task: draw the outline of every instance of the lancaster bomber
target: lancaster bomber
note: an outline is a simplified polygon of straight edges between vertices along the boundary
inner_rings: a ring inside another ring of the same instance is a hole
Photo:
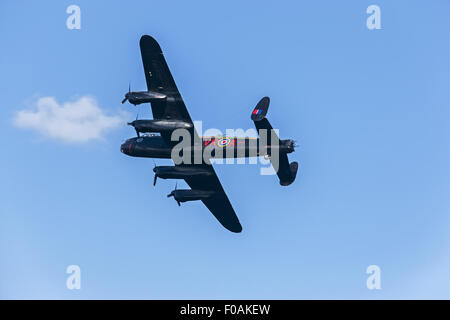
[[[126,140],[121,146],[120,151],[128,156],[139,157],[173,159],[175,166],[154,166],[154,186],[158,178],[165,179],[184,179],[191,189],[175,189],[166,196],[174,198],[178,205],[188,201],[201,200],[222,225],[227,229],[237,233],[242,231],[242,227],[236,214],[221,184],[209,159],[215,159],[263,156],[270,160],[283,187],[289,185],[295,180],[298,168],[298,162],[289,163],[287,154],[294,152],[295,144],[293,140],[280,140],[266,117],[270,100],[267,96],[261,99],[251,113],[251,117],[259,134],[258,138],[242,137],[199,137],[186,107],[174,81],[159,45],[155,39],[145,34],[140,40],[140,46],[147,87],[148,91],[133,91],[129,89],[124,98],[122,104],[127,101],[136,106],[143,103],[150,103],[153,116],[153,120],[137,120],[127,123],[135,128],[137,137]],[[179,140],[173,139],[175,132],[187,133],[189,143],[177,152],[183,158],[174,160],[174,152],[179,144]],[[201,157],[196,157],[196,153],[200,153]]]

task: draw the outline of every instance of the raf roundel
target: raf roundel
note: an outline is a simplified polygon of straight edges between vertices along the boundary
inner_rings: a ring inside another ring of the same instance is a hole
[[[217,142],[217,145],[220,147],[225,147],[229,145],[231,140],[230,138],[223,138],[221,139]]]

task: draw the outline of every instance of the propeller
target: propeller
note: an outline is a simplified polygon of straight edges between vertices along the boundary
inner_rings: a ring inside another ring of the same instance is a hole
[[[129,122],[126,124],[130,125],[134,127],[138,138],[140,137],[140,133],[139,132],[134,125],[134,120],[133,122]],[[139,120],[138,119],[138,113],[137,113],[135,121]]]
[[[153,186],[154,188],[156,185],[157,179],[157,175],[155,170],[156,166],[156,164],[154,161],[154,167],[153,171],[155,172]]]
[[[124,104],[128,99],[129,95],[131,92],[131,85],[129,82],[129,88],[128,93],[125,94],[125,98],[123,99],[121,103]]]
[[[166,196],[168,197],[166,198],[173,197],[174,197],[175,193],[175,192],[177,189],[177,184],[176,182],[175,189],[176,190],[174,190]],[[175,199],[179,207],[180,206],[181,206],[180,202],[176,199]]]

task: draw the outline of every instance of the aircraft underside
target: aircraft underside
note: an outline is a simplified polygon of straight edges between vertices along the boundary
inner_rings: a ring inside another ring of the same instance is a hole
[[[175,189],[166,196],[174,198],[178,205],[190,201],[201,201],[224,227],[233,232],[242,232],[242,227],[213,167],[210,163],[209,159],[241,158],[265,156],[270,160],[282,186],[290,185],[296,178],[298,167],[298,162],[289,162],[287,155],[295,150],[294,140],[280,140],[276,132],[266,118],[270,100],[267,96],[262,98],[253,110],[251,117],[258,132],[259,138],[217,137],[199,137],[182,98],[173,79],[159,44],[151,36],[143,35],[140,41],[141,54],[147,86],[147,91],[134,92],[129,89],[121,103],[129,102],[135,106],[146,103],[151,103],[153,119],[136,120],[129,123],[135,129],[137,137],[126,140],[121,146],[121,153],[134,157],[173,159],[174,166],[154,166],[154,186],[158,178],[165,179],[184,179],[191,189]]]

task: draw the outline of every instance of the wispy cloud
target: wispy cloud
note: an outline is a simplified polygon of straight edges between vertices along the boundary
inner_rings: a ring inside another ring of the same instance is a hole
[[[112,115],[107,115],[100,107],[94,97],[90,96],[83,96],[75,100],[62,103],[58,103],[54,97],[42,97],[37,100],[31,108],[17,112],[13,120],[15,125],[20,128],[31,129],[43,136],[66,142],[75,143],[81,143],[103,138],[104,133],[110,130],[120,127],[126,121],[127,113],[123,112]]]

